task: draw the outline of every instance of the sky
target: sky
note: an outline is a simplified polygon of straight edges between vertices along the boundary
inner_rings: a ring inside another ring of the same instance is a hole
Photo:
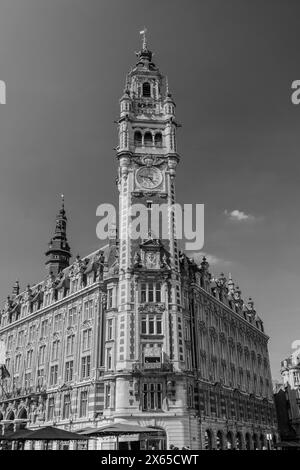
[[[23,288],[40,280],[46,275],[44,254],[53,231],[61,193],[64,193],[68,220],[68,236],[73,255],[87,255],[103,244],[96,237],[96,207],[103,202],[117,203],[116,173],[117,165],[114,148],[117,144],[118,101],[123,92],[126,74],[135,63],[135,52],[141,47],[140,30],[147,26],[149,48],[155,53],[154,60],[168,80],[177,105],[177,117],[182,126],[178,133],[178,149],[182,158],[177,172],[176,187],[178,203],[205,203],[205,243],[202,251],[207,254],[214,275],[231,272],[246,300],[250,295],[270,337],[269,348],[273,377],[279,378],[280,361],[291,353],[291,343],[300,338],[299,303],[300,268],[300,204],[299,191],[300,107],[291,103],[291,83],[300,78],[298,43],[300,4],[297,0],[165,0],[161,1],[129,0],[2,0],[0,7],[0,79],[5,81],[7,89],[6,104],[0,106],[0,298],[5,299],[17,278]]]

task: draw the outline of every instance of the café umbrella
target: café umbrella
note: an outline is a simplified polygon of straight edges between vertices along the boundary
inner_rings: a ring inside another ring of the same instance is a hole
[[[98,428],[90,428],[82,430],[82,435],[87,436],[91,436],[95,437],[97,436],[101,437],[110,436],[115,436],[116,438],[117,450],[119,447],[119,436],[127,435],[142,434],[155,434],[162,431],[153,427],[145,427],[138,425],[124,423],[120,423],[116,423],[108,424]]]

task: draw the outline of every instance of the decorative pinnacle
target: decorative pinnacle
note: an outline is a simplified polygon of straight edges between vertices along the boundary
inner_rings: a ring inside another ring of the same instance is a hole
[[[140,33],[142,36],[142,50],[147,50],[147,42],[146,35],[147,29],[145,26],[144,28]]]
[[[63,210],[64,208],[64,194],[61,194],[62,206]]]

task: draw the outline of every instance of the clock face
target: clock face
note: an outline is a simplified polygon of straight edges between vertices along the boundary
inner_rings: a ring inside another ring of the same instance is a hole
[[[163,177],[163,176],[161,172],[158,168],[154,167],[148,167],[144,166],[146,167],[142,167],[137,171],[136,176],[137,181],[139,185],[146,189],[151,189],[156,187],[160,185],[162,181]]]

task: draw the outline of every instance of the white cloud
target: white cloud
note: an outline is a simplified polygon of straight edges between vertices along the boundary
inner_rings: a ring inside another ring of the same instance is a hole
[[[230,220],[239,222],[244,221],[252,221],[256,220],[256,217],[250,214],[246,214],[246,213],[237,209],[234,210],[230,212],[226,210],[225,209],[224,213]]]

